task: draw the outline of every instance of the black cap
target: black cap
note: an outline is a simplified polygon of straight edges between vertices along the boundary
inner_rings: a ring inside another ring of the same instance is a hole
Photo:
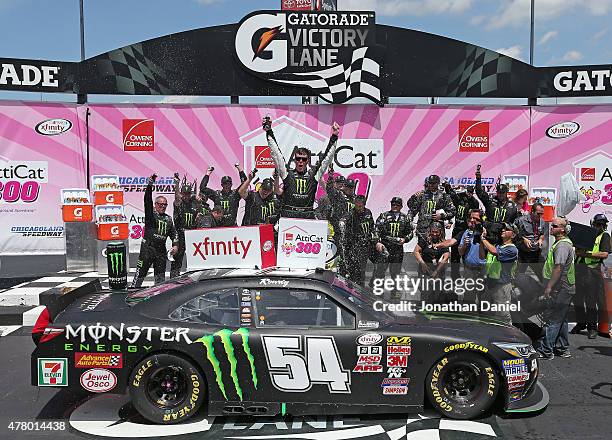
[[[355,196],[354,200],[355,204],[357,202],[361,202],[365,203],[366,201],[366,197],[363,195],[359,195]]]
[[[355,188],[356,186],[356,180],[352,179],[348,179],[345,184],[350,188]]]
[[[337,175],[334,179],[334,180],[336,183],[340,183],[345,184],[347,179],[343,176],[341,175]]]
[[[609,222],[607,218],[603,213],[599,213],[594,216],[592,220],[592,224],[606,224]]]
[[[398,197],[393,197],[391,200],[391,205],[402,205],[403,207],[403,202],[402,198]]]
[[[274,186],[274,184],[273,179],[269,178],[267,178],[262,181],[260,188],[267,191],[272,191]]]
[[[514,232],[514,233],[518,235],[518,230],[517,226],[511,223],[504,222],[503,225],[504,230],[509,230]]]
[[[232,183],[232,178],[229,176],[223,176],[221,179],[221,183],[222,185],[226,183]]]
[[[427,177],[425,181],[426,184],[440,184],[440,177],[437,175],[431,175]]]
[[[215,205],[212,210],[212,212],[218,212],[223,213],[223,209],[221,205]]]

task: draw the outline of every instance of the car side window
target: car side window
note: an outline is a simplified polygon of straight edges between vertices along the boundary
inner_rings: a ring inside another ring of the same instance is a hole
[[[355,328],[355,318],[351,312],[335,302],[327,295],[320,292],[302,289],[266,289],[254,291],[254,295],[256,311],[256,323],[258,327],[308,327]]]
[[[215,325],[239,327],[239,306],[236,288],[222,290],[205,293],[194,298],[179,306],[168,316],[174,321],[197,323],[202,323]]]

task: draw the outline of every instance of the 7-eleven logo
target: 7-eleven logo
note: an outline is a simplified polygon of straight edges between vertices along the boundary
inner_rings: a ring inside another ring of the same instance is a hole
[[[67,375],[67,358],[40,358],[38,361],[38,386],[68,386]]]

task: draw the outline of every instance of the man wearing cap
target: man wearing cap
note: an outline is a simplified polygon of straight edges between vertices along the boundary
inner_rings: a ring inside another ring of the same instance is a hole
[[[221,205],[215,205],[208,216],[200,216],[198,220],[198,228],[218,228],[230,226],[236,226],[226,224],[226,220],[225,213]]]
[[[543,281],[542,274],[543,260],[542,251],[546,230],[546,224],[543,219],[544,207],[541,203],[534,203],[530,213],[518,215],[514,223],[518,228],[519,233],[517,241],[517,246],[519,250],[519,260],[518,273],[524,273],[529,266],[532,269],[540,281]]]
[[[544,321],[543,332],[535,347],[539,353],[540,358],[549,360],[554,358],[556,354],[561,357],[571,357],[569,350],[568,327],[567,317],[570,304],[575,293],[575,253],[572,241],[567,236],[571,228],[566,218],[562,217],[555,217],[551,223],[550,228],[550,235],[554,236],[555,240],[548,253],[543,270],[545,282],[544,298],[548,298],[548,306],[544,314]]]
[[[272,130],[272,120],[267,116],[262,122],[263,128],[266,133],[267,139],[271,154],[276,166],[277,171],[283,183],[283,187],[280,195],[281,203],[281,217],[311,219],[315,218],[314,206],[318,185],[335,155],[339,131],[339,127],[337,123],[332,124],[332,134],[322,159],[318,161],[314,167],[309,167],[311,156],[310,149],[303,147],[296,148],[294,156],[295,168],[291,170],[285,160]]]
[[[474,195],[474,187],[470,185],[466,187],[462,186],[456,189],[452,187],[446,181],[443,185],[446,193],[450,195],[452,201],[456,209],[455,219],[452,234],[453,237],[461,237],[468,228],[467,224],[471,210],[479,209],[479,204]],[[460,272],[460,268],[461,256],[458,249],[459,243],[451,247],[451,277],[455,279],[459,278]]]
[[[172,245],[171,254],[176,255],[179,246],[176,230],[172,221],[172,217],[165,213],[168,204],[166,198],[162,196],[157,196],[153,205],[153,188],[157,175],[153,174],[149,179],[144,196],[145,220],[144,234],[140,249],[136,272],[131,287],[136,288],[140,288],[152,264],[154,268],[155,284],[160,284],[165,280],[166,256],[166,243],[168,237],[172,240]]]
[[[355,197],[355,206],[340,220],[338,228],[340,237],[342,257],[345,273],[354,283],[365,286],[365,278],[366,266],[368,259],[376,264],[384,251],[384,247],[379,238],[371,211],[366,206],[366,200],[365,196],[359,195]]]
[[[595,215],[591,221],[591,226],[598,232],[593,248],[588,251],[580,248],[576,252],[577,257],[576,266],[576,293],[574,297],[574,306],[576,314],[577,325],[571,330],[575,334],[587,329],[589,340],[597,337],[598,313],[604,309],[604,282],[601,271],[603,262],[608,256],[611,250],[611,241],[610,236],[607,232],[608,220],[606,216],[600,213]]]
[[[440,189],[440,177],[436,175],[431,175],[425,179],[425,189],[411,196],[407,204],[413,218],[418,215],[418,219],[416,227],[416,234],[425,240],[428,229],[433,222],[442,222],[445,220],[451,220],[455,215],[456,209],[449,195]]]
[[[513,223],[516,219],[518,215],[518,208],[514,202],[508,198],[508,193],[509,189],[508,185],[500,183],[496,184],[496,195],[492,198],[484,189],[482,185],[482,176],[479,166],[476,172],[476,184],[475,188],[476,194],[485,207],[485,211],[486,221],[490,223],[497,223],[499,228],[503,222]],[[496,228],[489,226],[490,232]],[[490,241],[495,237],[489,236]]]
[[[245,211],[242,223],[243,226],[257,225],[262,224],[274,224],[278,221],[280,212],[280,202],[276,197],[274,193],[274,184],[273,179],[269,178],[264,179],[256,192],[248,189],[255,176],[255,170],[249,174],[247,180],[241,184],[238,190],[240,197],[246,201]]]
[[[512,282],[517,269],[518,250],[513,242],[519,231],[514,224],[503,222],[501,233],[501,244],[494,245],[486,234],[488,229],[484,228],[481,236],[480,259],[486,259],[486,290],[480,305],[482,314],[489,314],[508,325],[513,324],[510,309],[512,294]]]
[[[232,178],[229,176],[223,176],[221,180],[222,190],[213,190],[207,187],[210,176],[214,170],[214,167],[209,167],[206,174],[202,179],[200,186],[200,193],[206,196],[213,201],[214,205],[220,205],[223,210],[225,219],[224,221],[227,226],[233,226],[237,225],[236,219],[241,198],[237,190],[232,190]],[[236,169],[238,170],[241,183],[248,179],[240,166],[240,164],[235,164]]]
[[[403,200],[399,197],[393,197],[391,201],[391,210],[380,214],[376,222],[379,237],[389,253],[387,261],[381,261],[377,263],[374,273],[374,278],[384,278],[388,266],[391,277],[395,279],[396,276],[400,274],[404,255],[403,245],[412,239],[412,223],[410,218],[406,214],[400,213],[403,206]]]
[[[192,195],[195,186],[188,182],[185,177],[181,183],[179,173],[175,173],[174,177],[175,193],[173,214],[174,224],[177,232],[178,240],[178,252],[174,255],[170,270],[170,278],[179,277],[186,248],[185,243],[185,230],[195,230],[197,225],[196,221],[199,210],[198,203]]]

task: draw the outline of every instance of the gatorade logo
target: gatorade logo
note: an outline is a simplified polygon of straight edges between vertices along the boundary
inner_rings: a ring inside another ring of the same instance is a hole
[[[113,204],[114,202],[114,195],[112,194],[107,194],[105,199],[107,203]]]
[[[296,193],[299,194],[306,194],[307,192],[307,180],[302,178],[296,178]]]
[[[83,216],[83,209],[81,208],[75,208],[73,211],[74,217],[77,218],[82,218]]]
[[[115,252],[110,254],[109,255],[111,266],[111,272],[110,276],[115,277],[119,277],[123,269],[124,262],[123,261],[123,252]]]
[[[400,223],[398,222],[392,222],[394,223],[390,223],[390,235],[393,237],[398,237],[399,235],[400,227]]]
[[[157,223],[158,235],[166,235],[167,233],[167,222],[164,220],[159,220],[158,218]]]
[[[110,233],[114,236],[118,236],[119,234],[119,226],[113,226],[112,228],[111,226]]]

